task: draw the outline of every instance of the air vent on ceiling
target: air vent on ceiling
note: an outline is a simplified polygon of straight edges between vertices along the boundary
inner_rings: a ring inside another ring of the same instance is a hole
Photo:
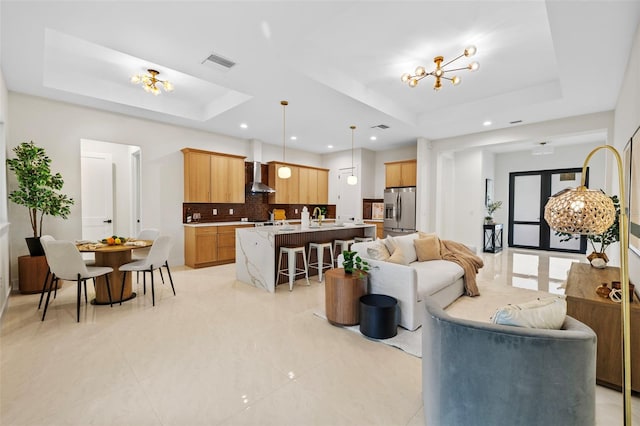
[[[379,125],[372,126],[371,128],[377,128],[382,129],[384,130],[389,128],[389,126],[383,124],[379,124]]]
[[[207,57],[203,62],[204,63],[205,61],[209,61],[224,67],[228,69],[231,68],[236,65],[236,63],[215,53],[213,53]]]
[[[522,120],[514,120],[516,121],[511,121],[510,124],[517,124],[522,123]]]

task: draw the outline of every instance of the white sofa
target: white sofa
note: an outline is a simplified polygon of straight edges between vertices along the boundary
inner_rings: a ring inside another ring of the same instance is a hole
[[[412,331],[421,326],[424,312],[424,299],[427,295],[441,307],[445,308],[464,293],[463,268],[454,262],[442,260],[414,261],[407,266],[390,262],[371,259],[367,252],[367,248],[373,246],[376,242],[353,243],[351,250],[358,252],[359,256],[370,264],[368,286],[367,293],[390,295],[397,299],[399,308],[399,325]],[[418,233],[394,238],[401,239],[406,243],[416,238]],[[475,252],[475,248],[469,248]]]

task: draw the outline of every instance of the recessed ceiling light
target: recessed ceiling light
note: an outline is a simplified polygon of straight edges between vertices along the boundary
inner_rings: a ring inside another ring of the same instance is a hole
[[[372,136],[371,135],[370,140],[373,141],[377,140],[377,137],[376,136]]]
[[[483,126],[489,126],[493,123],[492,122],[488,120],[483,122]]]
[[[333,145],[328,145],[327,147],[330,149],[334,148],[333,147]]]
[[[295,141],[296,139],[297,141],[297,137],[295,136],[291,136],[290,139]]]
[[[246,123],[242,123],[241,122],[240,127],[244,129],[248,128],[248,125]]]

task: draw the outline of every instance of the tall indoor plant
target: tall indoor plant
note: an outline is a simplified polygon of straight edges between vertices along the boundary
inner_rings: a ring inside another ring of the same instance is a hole
[[[31,256],[43,255],[39,239],[42,234],[42,223],[45,215],[56,216],[66,219],[70,213],[70,206],[74,204],[74,200],[66,195],[58,192],[62,189],[64,182],[60,173],[52,174],[50,166],[51,161],[43,148],[36,146],[32,141],[22,143],[13,149],[17,158],[7,159],[7,168],[15,173],[18,183],[18,188],[10,193],[8,197],[14,203],[28,207],[30,222],[33,232],[33,236],[27,238],[27,243]]]

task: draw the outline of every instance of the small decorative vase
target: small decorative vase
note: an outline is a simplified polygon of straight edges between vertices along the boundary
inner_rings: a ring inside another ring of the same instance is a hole
[[[607,285],[607,283],[602,283],[602,285],[596,288],[596,292],[600,297],[607,298],[609,297],[609,292],[610,294],[611,290]]]
[[[587,256],[587,258],[592,266],[598,268],[605,268],[609,260],[606,254],[602,253],[592,252],[591,254]]]

